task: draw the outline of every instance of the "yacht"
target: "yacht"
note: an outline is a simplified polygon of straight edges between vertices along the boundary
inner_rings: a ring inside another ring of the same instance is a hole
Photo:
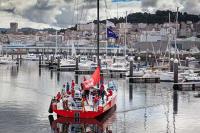
[[[2,56],[0,58],[0,64],[16,64],[18,62],[15,60],[10,59],[12,58]]]
[[[60,64],[61,69],[63,67],[75,67],[76,65],[76,61],[71,57],[70,57],[66,59],[65,58],[61,59]]]
[[[38,56],[35,54],[28,54],[22,59],[26,60],[37,61],[39,60],[39,56]]]

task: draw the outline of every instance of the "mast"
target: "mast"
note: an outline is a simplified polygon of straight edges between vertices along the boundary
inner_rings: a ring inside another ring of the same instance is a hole
[[[55,55],[57,55],[57,29],[56,32],[56,44]]]
[[[125,47],[124,52],[124,56],[126,56],[126,52],[127,42],[127,10],[126,12],[126,16],[125,25],[124,29],[125,29],[124,33],[125,31],[124,35],[125,34],[124,36],[125,40],[124,38]]]
[[[178,24],[177,26],[178,22],[178,13],[179,7],[177,7],[176,21],[176,27],[175,40],[175,58],[177,58],[176,55],[177,57],[176,53],[177,55],[177,38],[178,28]]]
[[[98,66],[100,66],[99,53],[99,0],[97,0],[97,56]]]

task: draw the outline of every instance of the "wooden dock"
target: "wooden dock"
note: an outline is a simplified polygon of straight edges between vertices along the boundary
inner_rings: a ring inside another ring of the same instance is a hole
[[[200,88],[200,82],[184,82],[182,83],[174,83],[174,89],[181,91],[197,91],[198,90],[199,92]]]
[[[128,77],[129,79],[129,83],[160,83],[160,78],[158,77],[147,77],[149,78],[145,77]]]

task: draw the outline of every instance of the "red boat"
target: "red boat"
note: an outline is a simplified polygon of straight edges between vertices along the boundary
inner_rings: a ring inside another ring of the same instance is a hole
[[[113,107],[116,105],[117,91],[117,89],[114,82],[112,81],[109,82],[103,87],[104,89],[95,88],[96,85],[100,83],[100,69],[98,66],[90,79],[83,82],[84,89],[88,89],[89,93],[88,97],[85,97],[85,101],[82,101],[83,99],[84,98],[82,94],[83,94],[85,90],[80,90],[79,86],[75,86],[74,94],[73,98],[70,93],[70,95],[62,94],[60,100],[54,99],[52,99],[50,106],[49,113],[55,113],[59,116],[67,117],[72,118],[96,118],[101,116],[108,111]],[[102,91],[103,90],[105,94],[105,97],[101,95]],[[65,104],[67,100],[67,107],[66,109]],[[96,103],[95,100],[96,96],[97,98]]]

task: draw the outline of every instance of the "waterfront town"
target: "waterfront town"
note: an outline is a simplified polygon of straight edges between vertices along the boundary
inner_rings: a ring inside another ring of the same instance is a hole
[[[95,23],[77,24],[76,26],[76,30],[67,29],[60,32],[56,35],[55,29],[50,29],[45,31],[43,30],[36,30],[29,28],[23,31],[18,30],[18,22],[10,22],[10,29],[8,29],[6,33],[2,32],[0,35],[0,41],[1,45],[14,45],[45,46],[55,46],[56,38],[59,46],[66,46],[71,44],[69,43],[75,43],[81,45],[92,45],[96,42],[95,38],[96,30],[97,25]],[[152,44],[156,46],[156,50],[166,51],[165,45],[166,46],[169,40],[173,43],[174,39],[175,41],[176,26],[175,22],[170,22],[162,24],[154,23],[156,24],[138,23],[133,24],[129,23],[119,23],[115,25],[113,29],[115,30],[119,37],[117,40],[112,38],[106,38],[106,24],[100,23],[100,46],[105,46],[107,41],[111,46],[112,44],[124,47],[125,43],[125,37],[127,41],[126,44],[127,48],[132,48],[139,49],[143,51],[147,49],[152,49]],[[177,26],[177,45],[180,50],[190,50],[191,48],[196,46],[199,47],[200,39],[198,38],[200,35],[200,22],[193,23],[191,20],[186,22],[180,22]]]
[[[103,1],[85,0],[16,0],[8,1],[0,0],[0,17],[4,15],[3,24],[0,20],[0,132],[5,133],[119,133],[199,133],[200,120],[200,114],[199,110],[200,104],[200,29],[199,0],[192,1],[188,0],[180,1],[182,7],[175,4],[176,0],[163,1],[161,0],[105,0],[103,6]],[[119,14],[123,9],[124,5],[128,7],[130,13],[123,11],[123,15]],[[91,17],[86,21],[82,21],[85,17]],[[111,11],[110,18],[108,15],[108,10]],[[112,7],[117,7],[117,10],[113,10]],[[67,24],[68,20],[73,22]],[[100,15],[107,15],[105,18]],[[84,15],[84,10],[88,10]],[[107,12],[103,13],[104,8]]]

